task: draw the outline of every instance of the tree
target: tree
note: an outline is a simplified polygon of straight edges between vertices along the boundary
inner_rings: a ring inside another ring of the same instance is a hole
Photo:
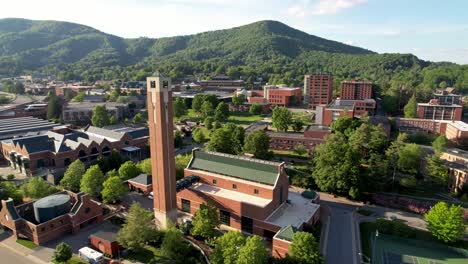
[[[463,215],[463,210],[461,206],[457,205],[451,205],[450,207],[444,202],[439,202],[433,206],[429,212],[425,216],[425,218],[428,223],[427,227],[434,237],[446,243],[450,242],[454,242],[462,237],[465,229],[465,225]]]
[[[292,114],[287,108],[283,107],[276,107],[273,109],[272,118],[272,126],[276,128],[278,130],[286,132],[292,120]]]
[[[214,119],[213,117],[207,117],[206,119],[205,117],[204,123],[205,127],[209,130],[213,129],[213,125]]]
[[[249,113],[253,115],[260,115],[262,112],[262,106],[258,103],[254,103],[250,106],[249,111]]]
[[[141,113],[137,113],[137,115],[136,113],[133,119],[133,123],[135,124],[139,124],[143,121],[143,117]]]
[[[416,174],[419,169],[421,160],[423,153],[420,147],[413,143],[411,144],[407,144],[403,146],[400,150],[397,164],[399,169],[404,172],[411,174]]]
[[[80,92],[71,100],[74,102],[83,102],[84,98],[86,95],[86,93],[84,92]]]
[[[226,131],[226,130],[222,128],[218,128],[212,132],[207,148],[208,150],[230,154],[235,154],[235,152],[232,144],[232,139],[231,134]]]
[[[304,123],[302,120],[298,119],[297,119],[292,122],[292,127],[295,132],[299,132],[303,129]]]
[[[192,157],[192,155],[177,155],[175,158],[176,180],[180,179],[184,177],[184,169],[186,168]]]
[[[308,264],[320,264],[324,263],[324,259],[319,252],[319,246],[315,238],[311,233],[301,232],[294,233],[292,242],[289,248],[290,256],[299,263]]]
[[[293,151],[297,154],[301,156],[305,154],[306,152],[307,154],[307,150],[304,145],[300,144],[299,144],[295,146]]]
[[[93,126],[100,127],[108,126],[110,123],[110,121],[105,105],[96,105],[93,111],[92,119],[91,119]]]
[[[213,124],[213,128],[214,130],[218,129],[222,127],[221,123],[218,121],[214,121]]]
[[[382,125],[376,126],[369,123],[363,123],[354,131],[347,131],[349,138],[349,144],[353,149],[361,154],[363,159],[362,163],[367,163],[367,158],[372,154],[382,153],[387,145],[387,136],[383,129]]]
[[[200,236],[204,238],[212,238],[215,234],[215,227],[219,227],[220,223],[219,214],[217,208],[213,206],[209,205],[201,205],[197,211],[193,219],[191,233],[194,236]]]
[[[355,118],[344,116],[345,117],[340,117],[335,121],[332,123],[331,127],[333,132],[335,133],[339,132],[344,134],[344,135],[348,136],[353,132],[362,124],[361,120]]]
[[[187,108],[185,99],[180,97],[177,97],[173,105],[174,112],[174,116],[177,118],[179,118],[187,114],[188,111]]]
[[[202,113],[202,105],[205,100],[205,98],[203,94],[198,94],[194,96],[192,103],[192,109],[197,113]]]
[[[432,146],[436,154],[440,154],[444,151],[446,150],[446,146],[448,142],[446,137],[442,135],[440,135],[433,141]]]
[[[90,196],[95,198],[99,197],[100,194],[102,190],[103,186],[102,186],[105,179],[104,175],[103,174],[98,165],[93,165],[86,171],[81,180],[80,187],[80,191],[90,194]]]
[[[416,97],[413,93],[413,95],[408,102],[404,108],[404,117],[407,118],[415,118],[417,115],[417,102]]]
[[[217,239],[212,258],[211,260],[213,264],[236,264],[239,249],[245,244],[245,238],[240,232],[236,231],[229,231]]]
[[[67,244],[63,242],[60,242],[56,247],[52,257],[54,263],[66,263],[72,256],[72,251],[71,247]]]
[[[61,179],[60,184],[64,189],[70,190],[74,192],[78,192],[80,188],[80,183],[83,175],[86,171],[85,165],[78,159],[77,159],[70,164],[65,173],[63,178]]]
[[[101,193],[103,200],[104,203],[114,203],[120,200],[125,193],[127,192],[127,188],[123,184],[121,179],[117,176],[113,176],[105,180],[103,184],[103,189]]]
[[[205,118],[209,117],[214,115],[214,108],[211,102],[207,101],[204,101],[201,107],[202,116]]]
[[[236,264],[249,264],[254,263],[259,264],[263,264],[267,263],[268,253],[262,240],[259,236],[255,235],[247,238],[245,244],[239,250],[237,259]]]
[[[202,143],[206,142],[206,139],[204,131],[200,128],[196,127],[192,132],[192,137],[194,141],[198,143]]]
[[[133,250],[137,250],[142,248],[149,242],[153,239],[156,234],[157,230],[154,224],[153,218],[154,213],[141,207],[141,205],[137,203],[133,203],[130,207],[126,218],[126,222],[119,231],[117,235],[117,240],[119,244],[129,249]]]
[[[320,190],[328,192],[335,192],[341,194],[347,194],[353,197],[359,192],[360,178],[360,157],[359,153],[350,148],[346,138],[341,132],[336,134],[332,134],[328,137],[326,142],[317,146],[314,151],[312,176]]]
[[[18,189],[14,183],[10,182],[0,182],[0,189],[2,190],[0,193],[0,200],[6,200],[10,198],[12,198],[16,206],[22,203],[23,199],[23,195],[22,191]]]
[[[139,175],[141,172],[137,165],[132,161],[127,161],[123,164],[122,164],[118,171],[119,172],[119,176],[123,181],[131,179]]]
[[[165,257],[169,259],[173,260],[177,263],[191,263],[187,261],[186,257],[184,253],[188,251],[188,244],[184,240],[182,232],[174,227],[170,227],[166,232],[163,240],[161,246],[161,254]]]
[[[62,105],[60,101],[60,98],[58,97],[53,93],[52,92],[48,99],[48,103],[47,116],[48,119],[55,119],[60,117],[62,113]]]
[[[234,95],[232,98],[232,103],[237,107],[241,105],[245,102],[245,96],[241,94],[237,94],[239,95]]]
[[[109,119],[109,124],[112,125],[116,125],[118,123],[118,119],[117,119],[116,115],[111,115]]]
[[[175,148],[179,148],[183,146],[183,136],[181,131],[175,131],[174,134],[174,146]]]
[[[436,154],[430,156],[427,160],[426,174],[428,175],[432,182],[444,187],[448,186],[449,175],[448,171],[448,167],[446,166],[444,161]]]
[[[229,117],[229,108],[227,104],[223,102],[220,102],[217,106],[214,113],[215,117],[214,118],[219,121],[221,122],[225,122]]]
[[[151,160],[152,159],[148,158],[142,161],[137,164],[138,167],[141,172],[147,174],[147,175],[151,175],[152,172],[151,167]]]
[[[245,141],[244,148],[243,148],[245,152],[253,154],[255,158],[262,159],[266,159],[266,160],[271,158],[271,153],[269,150],[270,138],[266,132],[262,130],[256,130],[258,131],[251,132],[247,137]]]
[[[51,193],[51,189],[47,182],[43,179],[40,177],[33,177],[27,181],[27,183],[21,186],[21,189],[24,195],[24,196],[29,197],[35,199],[41,198],[47,196]]]

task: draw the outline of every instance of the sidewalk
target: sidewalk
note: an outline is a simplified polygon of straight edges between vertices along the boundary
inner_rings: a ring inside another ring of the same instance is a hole
[[[43,261],[40,259],[32,255],[35,251],[31,249],[25,247],[17,243],[16,242],[16,238],[12,236],[10,236],[10,237],[0,242],[0,246],[1,246],[16,253],[23,256],[29,260],[33,263],[40,264],[47,264],[48,262]]]

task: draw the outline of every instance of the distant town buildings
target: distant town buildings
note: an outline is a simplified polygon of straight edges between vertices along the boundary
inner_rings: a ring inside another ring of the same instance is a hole
[[[209,80],[201,80],[197,83],[205,90],[213,90],[222,91],[235,92],[236,90],[244,88],[245,82],[244,84],[244,80],[233,80],[230,78],[226,76],[217,76],[215,77],[214,77]]]
[[[332,101],[333,97],[333,76],[330,74],[324,74],[321,73],[317,74],[305,75],[304,80],[303,100],[306,107],[314,109],[318,106],[323,106],[328,104]]]
[[[340,99],[345,100],[361,100],[372,99],[372,93],[373,91],[372,86],[373,86],[372,82],[352,80],[353,81],[342,81],[340,84]]]
[[[129,111],[128,104],[111,102],[82,102],[78,103],[69,103],[63,106],[63,113],[62,117],[64,122],[70,124],[89,124],[93,115],[93,111],[96,106],[105,106],[109,116],[115,116],[117,120],[122,120],[126,116]]]

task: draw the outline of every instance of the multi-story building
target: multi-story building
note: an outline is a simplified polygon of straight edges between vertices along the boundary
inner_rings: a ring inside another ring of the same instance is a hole
[[[290,241],[286,239],[277,237],[281,230],[291,227],[295,230],[300,230],[306,225],[312,225],[318,220],[320,206],[303,197],[298,193],[289,190],[289,181],[285,169],[285,164],[220,153],[194,150],[192,154],[192,159],[184,171],[185,179],[196,177],[198,181],[177,192],[177,205],[180,211],[194,215],[199,208],[207,204],[216,206],[219,210],[221,221],[223,225],[251,234],[259,235],[273,241],[272,254],[277,257],[283,257],[287,252]]]
[[[464,189],[468,184],[468,152],[460,149],[449,149],[441,154],[441,159],[446,160],[446,164],[449,169],[449,185],[448,187],[450,191],[460,191]]]
[[[78,233],[81,229],[93,224],[103,222],[103,209],[100,204],[92,200],[88,194],[84,193],[76,193],[65,191],[53,195],[45,197],[39,200],[16,206],[11,198],[7,200],[2,200],[0,208],[0,224],[12,231],[14,236],[18,238],[26,238],[36,244],[41,245],[47,242],[61,237],[70,233],[74,234]]]
[[[10,139],[18,137],[28,136],[42,134],[57,126],[58,125],[47,120],[30,117],[20,117],[18,118],[0,119],[0,140]]]
[[[326,106],[321,106],[317,107],[316,118],[315,122],[320,125],[329,126],[340,117],[348,116],[349,117],[361,117],[365,115],[373,115],[376,107],[376,101],[372,99],[360,100],[345,100],[337,99],[333,101],[333,102]]]
[[[64,169],[75,160],[79,159],[84,162],[91,162],[96,160],[100,156],[109,156],[114,149],[129,158],[139,160],[145,156],[144,149],[148,141],[148,129],[144,128],[113,131],[90,126],[85,130],[71,130],[66,127],[58,127],[44,135],[17,138],[0,141],[0,159],[4,159],[15,169],[27,175],[36,175],[45,172],[57,171],[58,174],[63,173]]]
[[[353,81],[342,81],[340,84],[340,99],[345,100],[359,100],[372,99],[372,86],[373,86],[372,82],[351,80]]]
[[[451,93],[450,90],[440,90],[435,93],[434,94],[434,99],[435,99],[439,100],[440,104],[445,105],[453,105],[453,104],[457,105],[461,105],[463,104],[462,97],[461,95]]]
[[[226,76],[217,76],[215,77],[214,77],[209,80],[202,80],[198,82],[201,87],[206,90],[211,90],[228,91],[233,92],[244,87],[245,83],[243,80],[233,80]]]
[[[287,86],[283,84],[281,85],[265,85],[263,92],[257,91],[251,91],[247,92],[247,99],[249,103],[266,103],[270,105],[284,106],[286,107],[290,106],[299,105],[302,101],[302,89],[298,88],[287,87]]]
[[[98,103],[92,102],[83,102],[79,103],[69,103],[63,107],[63,112],[62,119],[63,117],[63,122],[71,124],[89,124],[93,115],[93,111],[96,106],[105,106],[107,112],[109,116],[115,116],[118,120],[122,120],[126,115],[129,111],[128,104],[119,103],[111,102],[102,102]]]
[[[318,106],[323,106],[328,104],[332,101],[333,93],[333,76],[330,74],[321,74],[317,74],[305,75],[304,82],[303,100],[305,106],[314,109]]]
[[[449,140],[455,143],[461,143],[468,138],[468,124],[461,121],[432,120],[430,119],[406,118],[396,118],[396,127],[399,131],[403,132],[412,133],[427,133],[441,135],[445,136]]]
[[[417,117],[422,119],[443,120],[461,121],[463,113],[463,106],[456,104],[441,104],[438,99],[432,99],[427,103],[418,103],[417,108]]]

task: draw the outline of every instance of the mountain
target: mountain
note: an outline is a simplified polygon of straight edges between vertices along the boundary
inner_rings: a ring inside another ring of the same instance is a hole
[[[1,73],[5,74],[6,67],[20,68],[18,70],[35,70],[46,65],[79,64],[89,67],[97,67],[117,65],[126,66],[134,64],[143,60],[162,60],[173,57],[195,60],[214,59],[223,59],[229,62],[246,63],[250,61],[266,60],[277,57],[294,58],[306,51],[318,51],[349,54],[372,54],[373,52],[360,48],[310,35],[275,21],[262,21],[247,25],[230,29],[206,32],[193,35],[154,39],[146,38],[126,39],[101,32],[90,27],[72,23],[53,21],[36,21],[10,18],[0,20],[0,63]]]

